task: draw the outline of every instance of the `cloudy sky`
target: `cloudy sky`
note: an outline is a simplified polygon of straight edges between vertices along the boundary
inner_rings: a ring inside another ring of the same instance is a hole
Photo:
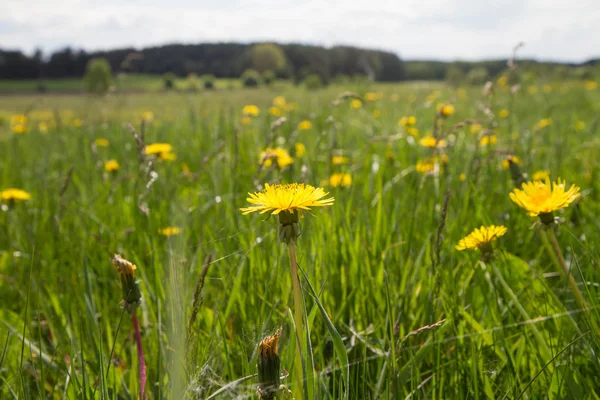
[[[0,48],[21,49],[29,53],[36,48],[51,51],[68,45],[89,50],[134,46],[139,47],[169,43],[190,43],[224,41],[250,41],[269,40],[327,45],[343,44],[384,49],[396,52],[406,59],[474,59],[507,57],[516,43],[523,41],[526,45],[518,55],[549,60],[580,61],[600,56],[600,0],[362,0],[147,0],[0,0]]]

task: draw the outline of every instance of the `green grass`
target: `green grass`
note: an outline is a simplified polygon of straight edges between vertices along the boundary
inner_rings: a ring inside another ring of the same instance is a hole
[[[121,282],[109,259],[116,252],[134,263],[144,299],[137,312],[141,327],[151,398],[206,398],[219,390],[219,399],[256,397],[256,373],[259,340],[283,326],[280,348],[281,364],[291,375],[282,381],[293,391],[299,372],[294,369],[292,284],[287,249],[278,242],[277,219],[259,215],[241,216],[247,195],[265,182],[305,182],[318,186],[336,171],[352,174],[352,186],[327,189],[336,200],[333,206],[306,212],[297,251],[310,336],[308,390],[316,399],[489,398],[599,398],[598,324],[599,168],[599,90],[584,90],[580,83],[556,84],[551,94],[498,91],[493,99],[483,98],[479,87],[456,90],[435,83],[335,87],[310,92],[286,85],[258,90],[220,90],[208,93],[115,94],[104,98],[81,96],[13,96],[0,98],[0,188],[24,188],[33,198],[0,210],[0,398],[45,398],[139,398],[138,364],[131,318],[120,306]],[[581,201],[559,212],[558,242],[591,310],[581,310],[529,216],[508,198],[514,184],[501,163],[509,153],[520,157],[522,170],[530,174],[543,169],[583,188]],[[480,263],[478,251],[458,252],[454,245],[474,228],[488,224],[505,225],[509,231],[495,242],[495,261]],[[449,146],[438,150],[423,147],[397,124],[400,117],[415,114],[421,137],[433,129],[436,103],[455,103],[456,114],[440,122],[440,133]],[[141,114],[151,110],[155,119],[144,125],[145,143],[164,142],[172,144],[177,160],[140,165],[136,144],[127,123],[141,133]],[[273,143],[292,151],[297,141],[306,145],[306,154],[286,170],[259,170],[259,153]],[[277,94],[298,105],[272,135],[268,109]],[[384,97],[353,110],[348,99],[335,108],[331,102],[345,91],[382,92]],[[483,148],[469,127],[451,128],[463,120],[477,120],[497,134],[498,143]],[[448,163],[436,174],[419,174],[414,165],[438,151],[448,156]],[[188,327],[194,296],[207,255],[212,257],[200,295],[202,300],[195,323]],[[28,133],[11,134],[11,115],[28,114]],[[262,113],[248,125],[239,124],[245,104],[258,104]],[[104,162],[115,158],[121,166],[116,175],[104,172]],[[157,230],[171,225],[181,228],[181,234],[164,238]],[[341,152],[350,159],[347,165],[331,165],[331,155]],[[299,132],[296,127],[304,118],[312,121],[312,129]],[[532,128],[541,118],[553,118],[548,128]],[[43,135],[37,127],[40,120],[46,119],[50,130]],[[94,146],[96,138],[108,139],[109,147]],[[507,119],[495,117],[503,107],[511,112]],[[427,101],[433,91],[440,91],[437,100]],[[577,120],[586,123],[583,129],[573,128]]]

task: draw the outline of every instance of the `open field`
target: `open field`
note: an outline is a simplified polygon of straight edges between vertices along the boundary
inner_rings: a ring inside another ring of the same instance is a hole
[[[570,81],[522,88],[514,94],[501,81],[487,97],[479,87],[452,88],[439,84],[332,86],[317,92],[286,86],[195,93],[114,94],[103,97],[77,95],[0,97],[0,189],[20,188],[32,196],[26,201],[2,199],[0,234],[0,399],[139,399],[139,363],[133,319],[121,306],[121,280],[110,260],[116,252],[135,264],[142,300],[136,312],[147,370],[146,391],[151,399],[205,398],[222,389],[216,399],[256,398],[259,341],[282,327],[279,356],[289,376],[281,381],[299,399],[389,399],[600,398],[599,302],[600,191],[600,89],[589,82]],[[248,195],[273,182],[298,182],[324,187],[335,203],[304,212],[296,252],[304,306],[303,330],[295,331],[295,301],[288,248],[279,241],[277,215],[241,214]],[[581,188],[580,197],[553,214],[561,224],[546,228],[508,197],[519,179],[530,180],[544,172]],[[504,225],[508,231],[493,238],[494,258],[484,251],[455,249],[460,240],[481,225]],[[294,162],[279,169],[285,158],[260,158],[266,147],[281,147]],[[151,143],[169,143],[173,149],[154,156],[143,152]],[[304,372],[297,367],[296,334],[303,344]],[[362,99],[340,95],[349,90]],[[129,123],[141,138],[134,139]],[[571,285],[563,267],[570,269]]]

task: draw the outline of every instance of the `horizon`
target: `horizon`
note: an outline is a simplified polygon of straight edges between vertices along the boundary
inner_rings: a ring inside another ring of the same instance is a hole
[[[88,52],[131,47],[136,49],[173,44],[190,44],[224,42],[250,43],[255,42],[297,43],[328,47],[338,45],[390,51],[407,61],[478,61],[510,58],[515,44],[525,42],[517,58],[562,63],[580,63],[600,56],[592,37],[600,37],[600,7],[591,0],[578,1],[576,5],[568,0],[509,0],[502,4],[481,4],[474,0],[410,0],[401,6],[390,0],[381,1],[376,7],[365,1],[322,3],[314,0],[299,4],[286,0],[274,5],[265,0],[254,0],[251,4],[233,0],[215,4],[206,1],[174,0],[170,2],[133,0],[125,4],[112,0],[97,4],[90,0],[63,0],[50,4],[43,0],[8,0],[0,4],[0,44],[30,55],[38,48],[45,54],[67,47]]]

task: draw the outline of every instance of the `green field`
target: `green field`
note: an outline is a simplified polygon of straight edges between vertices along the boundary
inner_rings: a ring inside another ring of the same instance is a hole
[[[412,398],[455,399],[598,399],[599,354],[600,170],[600,88],[574,81],[524,87],[515,93],[500,85],[487,97],[480,87],[455,88],[429,83],[332,86],[316,92],[285,85],[270,88],[183,92],[112,94],[102,97],[79,95],[14,95],[0,98],[1,190],[18,187],[32,196],[26,201],[2,199],[0,238],[0,399],[139,399],[140,375],[132,316],[123,310],[121,280],[110,260],[116,252],[135,264],[142,300],[136,311],[147,369],[146,391],[151,399],[212,398],[227,399],[256,398],[259,341],[282,327],[279,351],[282,381],[297,399],[397,399]],[[296,249],[304,308],[304,330],[296,330],[294,293],[288,248],[278,240],[278,216],[241,213],[248,195],[273,182],[298,182],[326,188],[335,203],[305,212]],[[561,224],[544,228],[508,197],[519,179],[529,180],[540,170],[581,188],[580,197],[554,214]],[[481,225],[504,225],[507,233],[493,241],[494,257],[477,250],[457,251],[459,241]],[[276,146],[288,152],[294,163],[279,170],[275,159],[261,165],[261,151]],[[150,143],[170,143],[175,159],[160,160],[143,153]],[[349,173],[351,185],[334,187],[331,175]],[[297,367],[296,336],[303,342],[303,370]],[[259,116],[242,116],[245,105],[257,105]],[[444,117],[437,109],[451,103],[457,112]],[[270,110],[277,95],[285,97],[285,105]],[[118,171],[106,171],[108,160],[118,161]],[[166,237],[166,227],[177,227],[180,233]],[[417,118],[414,124],[398,122],[409,115]],[[339,96],[350,90],[359,98]],[[563,268],[570,269],[571,286]]]

